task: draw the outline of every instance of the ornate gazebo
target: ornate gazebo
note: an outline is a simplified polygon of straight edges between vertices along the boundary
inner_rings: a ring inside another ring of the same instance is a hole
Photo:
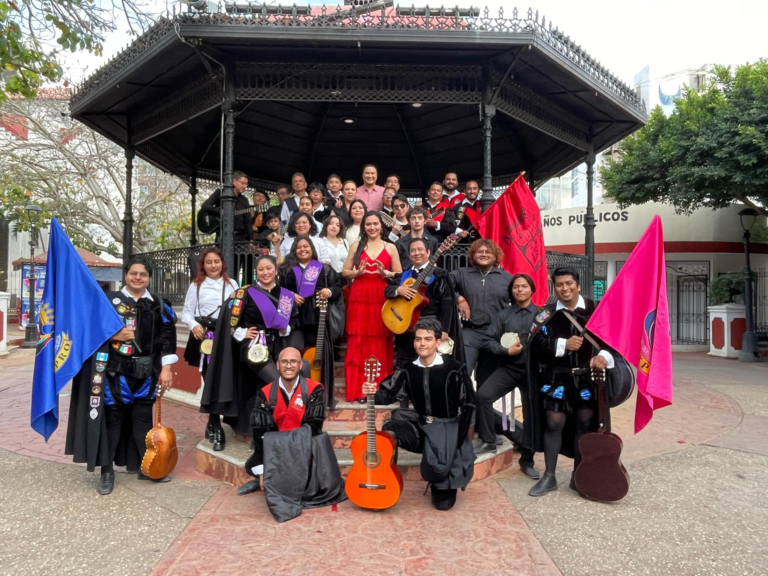
[[[189,182],[193,216],[199,180],[223,182],[223,250],[230,266],[234,260],[231,173],[236,169],[250,174],[252,186],[270,190],[299,170],[310,180],[324,180],[332,171],[346,178],[359,178],[363,164],[374,162],[383,172],[399,174],[404,189],[417,196],[448,170],[456,171],[461,179],[482,178],[485,204],[492,202],[492,188],[508,184],[523,169],[532,186],[586,162],[589,201],[585,220],[587,257],[594,251],[592,197],[594,155],[643,126],[647,112],[636,94],[539,14],[456,8],[393,8],[390,3],[324,7],[277,6],[232,2],[217,7],[202,1],[164,18],[84,82],[71,102],[71,115],[125,149],[128,175],[124,224],[124,258],[132,251],[131,170],[135,155]],[[198,244],[194,223],[189,244]]]

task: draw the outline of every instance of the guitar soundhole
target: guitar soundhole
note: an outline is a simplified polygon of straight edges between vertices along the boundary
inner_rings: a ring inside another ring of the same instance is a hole
[[[378,467],[381,462],[381,458],[378,452],[373,453],[365,452],[363,459],[365,466],[372,469]]]
[[[321,360],[319,359],[315,359],[312,364],[312,369],[318,371],[321,369]]]

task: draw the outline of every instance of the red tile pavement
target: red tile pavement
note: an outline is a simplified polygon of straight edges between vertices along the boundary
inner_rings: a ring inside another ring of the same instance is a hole
[[[497,484],[490,479],[470,485],[466,492],[459,493],[456,506],[449,512],[436,511],[431,505],[429,495],[423,496],[424,483],[406,483],[404,495],[394,508],[381,512],[362,510],[347,502],[340,504],[335,512],[332,508],[305,511],[299,518],[277,525],[268,513],[262,492],[239,498],[231,486],[222,487],[171,546],[151,574],[155,576],[206,574],[354,575],[359,574],[474,574],[556,575],[560,573]]]

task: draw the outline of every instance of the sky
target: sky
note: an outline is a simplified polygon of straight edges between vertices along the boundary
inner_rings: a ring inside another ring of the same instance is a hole
[[[768,22],[768,0],[730,0],[726,2],[715,2],[711,0],[653,0],[642,2],[628,2],[624,0],[541,0],[529,6],[550,21],[618,77],[631,86],[635,75],[648,64],[652,81],[688,68],[698,68],[706,64],[738,65],[768,56],[766,29]],[[121,51],[132,40],[126,33],[126,27],[121,24],[118,31],[110,34],[105,43],[105,57],[100,58],[84,54],[68,57],[65,64],[68,78],[77,82],[106,63],[108,57]],[[494,12],[504,5],[505,14],[511,14],[514,3],[497,0],[459,2],[459,5],[489,6]],[[437,2],[403,0],[402,5],[427,5],[438,6]],[[148,0],[164,10],[167,0]],[[517,4],[520,13],[528,12],[528,5]],[[327,5],[341,2],[332,0]],[[458,2],[447,2],[447,6]],[[283,4],[293,4],[287,0]]]

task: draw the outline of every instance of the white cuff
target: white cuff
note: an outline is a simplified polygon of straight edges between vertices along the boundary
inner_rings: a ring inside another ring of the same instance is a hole
[[[161,362],[162,366],[171,365],[179,361],[177,354],[169,354],[171,355],[166,355],[162,357],[162,361]]]
[[[436,226],[435,230],[438,231],[440,231],[441,227],[441,222],[436,222]]]
[[[280,330],[279,333],[281,336],[286,337],[290,335],[291,331],[291,327],[292,326],[288,325],[285,330]]]
[[[389,235],[389,239],[393,242],[397,242],[398,239],[399,241],[399,237],[397,236],[392,232],[390,232]]]
[[[464,231],[462,230],[460,226],[459,228],[458,225],[455,231],[456,234],[459,234]]]
[[[602,357],[606,360],[607,364],[606,368],[609,369],[613,369],[615,365],[615,363],[614,359],[611,354],[607,351],[606,350],[602,350],[597,354]]]
[[[187,325],[190,331],[191,332],[195,327],[200,325],[199,323],[194,320],[191,320]]]
[[[241,327],[236,329],[233,333],[233,337],[238,341],[243,341],[247,332],[246,328]]]
[[[566,339],[560,338],[557,340],[556,357],[562,357],[565,355]]]
[[[263,475],[263,464],[261,465],[254,466],[251,468],[251,472],[256,475]]]

